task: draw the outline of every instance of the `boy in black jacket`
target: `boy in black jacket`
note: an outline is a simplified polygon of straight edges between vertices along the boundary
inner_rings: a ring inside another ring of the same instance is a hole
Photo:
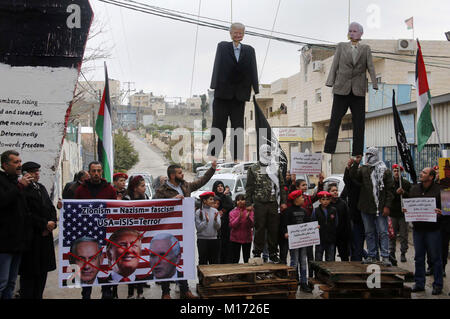
[[[281,222],[284,236],[287,240],[288,234],[287,226],[290,225],[302,224],[310,221],[310,217],[307,217],[307,212],[301,207],[304,203],[304,199],[301,190],[297,190],[289,193],[288,199],[293,205],[285,210],[283,215],[284,217]],[[307,277],[307,247],[301,247],[303,248],[293,249],[289,250],[291,259],[290,266],[296,268],[297,272],[296,273],[298,279],[299,277],[299,269],[300,271],[300,289],[305,292],[311,293],[312,291],[308,284]]]
[[[336,228],[336,244],[337,248],[341,261],[349,261],[350,253],[351,227],[349,214],[348,207],[345,201],[340,198],[338,192],[338,187],[336,183],[332,183],[328,185],[328,191],[332,196],[330,206],[335,208],[337,212],[337,218],[338,222]]]
[[[325,252],[325,261],[335,261],[336,244],[337,218],[337,213],[336,208],[330,207],[331,195],[329,192],[323,191],[316,194],[319,198],[320,204],[317,208],[314,209],[312,216],[312,221],[318,221],[319,226],[320,238],[320,245],[315,245],[315,261],[322,261]]]

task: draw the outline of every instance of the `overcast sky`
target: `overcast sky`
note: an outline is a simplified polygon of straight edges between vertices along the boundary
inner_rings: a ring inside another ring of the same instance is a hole
[[[105,25],[105,32],[88,43],[88,47],[95,47],[104,42],[112,44],[111,58],[107,62],[109,77],[125,82],[134,82],[134,89],[170,97],[190,97],[192,82],[192,94],[204,94],[209,87],[217,42],[230,41],[229,32],[199,26],[196,58],[193,81],[191,81],[194,57],[196,29],[195,25],[163,18],[118,7],[95,0],[90,0],[96,18]],[[180,11],[197,14],[201,2],[200,15],[222,20],[241,22],[247,25],[271,30],[274,23],[275,13],[280,2],[278,15],[275,24],[275,30],[336,43],[346,40],[348,21],[348,0],[169,0],[135,0],[143,3]],[[389,39],[412,38],[412,31],[408,30],[404,21],[414,15],[415,36],[422,40],[446,40],[444,33],[450,30],[450,0],[351,0],[350,20],[360,22],[364,27],[364,39]],[[243,42],[255,47],[260,83],[270,83],[282,77],[288,77],[299,71],[299,46],[271,40],[264,68],[262,68],[269,40],[246,35]],[[96,70],[88,74],[89,79],[104,80],[103,61],[96,61]],[[302,41],[301,38],[289,38]]]

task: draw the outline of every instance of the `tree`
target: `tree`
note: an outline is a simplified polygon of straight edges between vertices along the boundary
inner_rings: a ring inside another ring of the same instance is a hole
[[[119,130],[117,134],[114,135],[114,171],[127,171],[133,167],[139,160],[139,155],[127,135],[124,134],[122,130]]]

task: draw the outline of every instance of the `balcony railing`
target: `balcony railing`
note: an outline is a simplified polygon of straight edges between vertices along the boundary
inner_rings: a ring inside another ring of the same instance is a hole
[[[392,90],[396,91],[395,92],[396,102],[395,100],[396,105],[399,105],[411,102],[411,85],[407,84],[390,84],[378,83],[378,91],[374,90],[371,83],[369,83],[368,109],[369,113],[370,112],[392,107]]]

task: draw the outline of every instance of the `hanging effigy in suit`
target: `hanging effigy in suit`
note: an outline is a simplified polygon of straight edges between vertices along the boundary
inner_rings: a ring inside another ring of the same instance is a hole
[[[352,156],[363,155],[365,123],[365,97],[367,90],[367,85],[366,70],[368,70],[372,81],[373,89],[378,90],[376,75],[373,63],[371,50],[369,45],[360,43],[363,32],[363,28],[358,22],[352,22],[349,27],[348,35],[350,42],[342,42],[337,45],[333,61],[326,84],[326,86],[333,87],[333,93],[334,95],[330,123],[323,152],[332,154],[335,152],[341,121],[350,106],[352,115],[353,137]]]
[[[234,160],[243,159],[243,138],[245,102],[250,100],[250,96],[252,87],[255,94],[259,94],[259,89],[255,51],[253,47],[241,43],[244,36],[245,26],[240,23],[233,23],[230,28],[231,42],[222,41],[218,44],[215,59],[211,83],[210,87],[214,90],[213,113],[211,132],[211,137],[208,148],[208,156],[218,157],[225,141],[228,118],[230,118],[231,126],[233,130],[230,145],[230,150]]]

